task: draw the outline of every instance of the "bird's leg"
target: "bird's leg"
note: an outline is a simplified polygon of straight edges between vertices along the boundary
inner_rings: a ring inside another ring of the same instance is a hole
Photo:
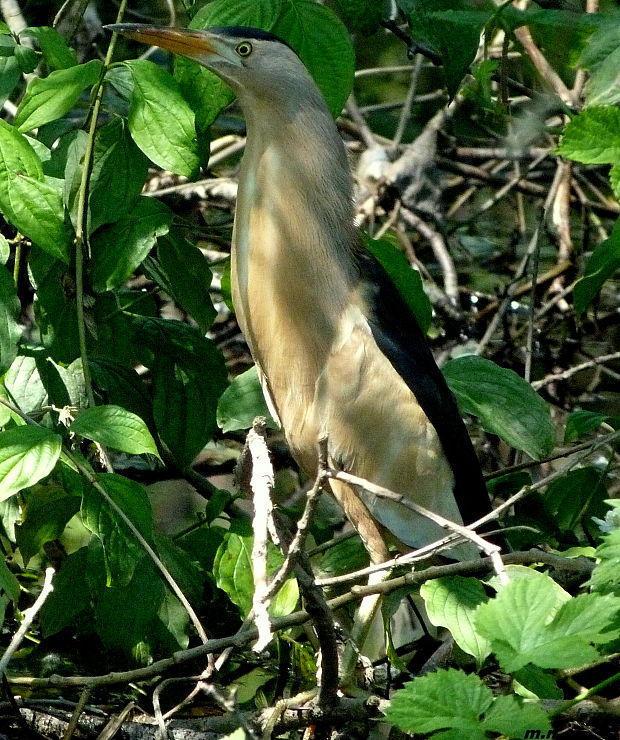
[[[358,532],[369,554],[371,562],[375,564],[383,562],[389,559],[389,552],[381,529],[371,515],[368,509],[353,488],[338,481],[331,481],[330,487],[334,496],[343,509],[346,516]],[[362,650],[373,621],[380,606],[381,597],[377,595],[372,595],[364,598],[361,602],[357,612],[348,642],[342,656],[340,670],[340,686],[345,686],[350,683],[357,664],[358,653]],[[385,578],[385,572],[380,572],[370,575],[368,585],[379,582]]]

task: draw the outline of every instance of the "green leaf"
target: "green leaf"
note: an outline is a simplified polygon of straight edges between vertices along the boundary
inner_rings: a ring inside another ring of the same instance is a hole
[[[299,601],[299,590],[297,582],[294,578],[289,578],[280,589],[275,597],[269,610],[270,615],[274,617],[286,616],[294,611]]]
[[[163,644],[164,652],[168,655],[177,650],[187,648],[189,644],[190,626],[189,616],[185,608],[180,602],[169,590],[165,589],[163,599],[157,614],[158,622],[155,627],[155,633],[158,644]]]
[[[494,700],[493,704],[482,721],[483,727],[493,732],[498,732],[507,737],[518,738],[531,737],[532,730],[538,733],[534,737],[552,737],[551,723],[548,716],[541,706],[533,703],[520,701],[515,695],[499,695]]]
[[[57,539],[61,535],[69,521],[80,509],[80,497],[67,492],[63,489],[55,487],[38,487],[31,491],[26,501],[21,524],[15,526],[16,540],[25,564],[40,551],[45,543]]]
[[[487,490],[491,499],[504,499],[518,492],[522,487],[532,485],[532,479],[530,474],[525,471],[514,471],[487,481]]]
[[[0,106],[4,104],[14,90],[21,78],[21,71],[15,55],[14,57],[15,42],[11,36],[0,35],[0,51],[3,55],[0,55]],[[10,52],[11,56],[6,56],[2,53],[6,52]]]
[[[159,456],[156,444],[146,424],[141,418],[129,411],[119,406],[111,405],[103,405],[82,410],[70,427],[71,432],[117,450],[131,454],[151,454]]]
[[[236,0],[235,4],[224,0],[214,0],[199,9],[192,19],[191,28],[205,28],[209,26],[228,26],[243,25],[262,29],[268,31],[272,29],[282,9],[285,0],[262,0],[258,2],[254,0]]]
[[[62,182],[48,177],[43,182],[26,176],[17,176],[12,183],[13,210],[9,217],[14,226],[37,245],[54,257],[64,262],[68,262],[68,250],[71,239],[71,232],[64,222],[64,209],[62,195]]]
[[[425,43],[437,52],[442,60],[447,89],[451,97],[455,94],[465,74],[474,60],[479,46],[481,33],[486,24],[493,16],[489,10],[473,10],[467,4],[457,1],[437,2],[437,0],[401,0],[399,5],[408,19],[412,35],[416,41]]]
[[[590,465],[582,468],[571,470],[561,477],[550,484],[544,494],[543,499],[546,508],[561,531],[571,532],[585,519],[592,514],[600,514],[603,500],[607,494],[604,483],[606,473]]]
[[[14,51],[14,53],[20,72],[27,75],[33,72],[39,63],[39,57],[34,50],[22,45],[16,45]]]
[[[217,551],[213,567],[213,571],[217,586],[228,594],[231,601],[239,607],[242,615],[246,616],[251,610],[254,590],[252,558],[252,548],[253,538],[249,536],[242,536],[233,532],[227,532],[224,536],[224,540]],[[297,584],[294,579],[289,579],[278,593],[271,606],[270,613],[274,616],[281,616],[292,612],[297,604],[299,596]],[[268,571],[270,575],[274,574],[283,562],[283,558],[281,554],[273,545],[269,544],[267,557]]]
[[[620,527],[608,533],[602,538],[602,542],[596,550],[595,555],[598,561],[596,566],[587,585],[591,587],[593,591],[600,593],[614,593],[620,596]]]
[[[70,233],[64,222],[64,211],[59,183],[49,178],[45,180],[41,161],[26,138],[5,122],[0,119],[0,210],[8,221],[23,234],[53,256],[68,262],[68,247],[70,239]]]
[[[203,254],[177,231],[172,231],[158,241],[158,260],[154,276],[158,283],[183,310],[187,311],[197,323],[204,333],[208,330],[216,316],[216,312],[212,302],[209,298],[209,293],[213,275]]]
[[[25,136],[19,134],[16,129],[0,119],[0,162],[1,166],[0,191],[0,206],[10,203],[7,179],[8,174],[14,177],[17,173],[43,180],[43,170],[41,160]]]
[[[97,130],[89,191],[89,232],[93,232],[103,224],[115,222],[133,211],[145,181],[148,170],[148,160],[136,145],[131,137],[125,119],[117,118]]]
[[[278,428],[277,423],[273,421],[265,401],[256,366],[254,366],[236,377],[220,397],[217,408],[217,423],[224,433],[250,428],[256,416],[262,416],[268,420],[268,425],[272,428]]]
[[[476,618],[478,630],[490,641],[493,650],[505,672],[516,671],[531,663],[540,667],[558,669],[576,667],[596,659],[599,654],[593,644],[609,642],[616,634],[609,631],[616,622],[620,606],[620,599],[611,595],[585,594],[572,598],[547,575],[534,571],[526,578],[518,578],[501,589],[494,599],[478,607]]]
[[[130,214],[124,216],[114,224],[100,231],[91,238],[92,256],[92,279],[94,290],[101,292],[118,287],[130,276],[148,254],[154,245],[158,236],[167,233],[172,222],[172,213],[166,205],[154,199],[143,196],[138,199]]]
[[[216,428],[216,414],[217,402],[227,383],[226,372],[222,356],[215,346],[197,330],[178,321],[135,317],[134,322],[136,329],[135,340],[139,348],[147,350],[150,356],[144,354],[143,361],[152,371],[154,417],[158,433],[182,468],[189,465],[211,437]]]
[[[131,579],[137,564],[144,555],[144,551],[129,528],[100,492],[93,485],[85,487],[81,510],[84,524],[101,542],[103,546],[107,579],[107,584],[127,584]],[[152,533],[152,514],[149,500],[145,489],[137,483],[121,476],[113,474],[100,474],[96,479],[110,497],[123,511],[148,542]]]
[[[227,594],[232,602],[238,606],[242,615],[247,615],[252,607],[253,594],[252,537],[244,537],[232,532],[227,532],[223,542],[218,549],[213,568],[213,572],[217,586]]]
[[[195,111],[197,132],[203,137],[208,129],[218,116],[235,98],[232,89],[213,73],[193,61],[177,56],[174,62],[174,77],[177,81],[184,97]],[[195,19],[189,24],[189,28],[203,28],[196,26]],[[204,8],[208,8],[214,3],[210,3]]]
[[[19,582],[13,573],[9,569],[3,557],[0,561],[0,592],[3,597],[9,596],[7,597],[16,604],[19,598],[21,591]]]
[[[40,613],[41,628],[45,637],[56,634],[73,623],[77,616],[87,609],[90,603],[90,591],[87,579],[88,559],[88,547],[82,547],[64,560],[62,567],[54,578],[54,589],[44,603]]]
[[[164,599],[165,587],[149,559],[143,558],[136,568],[129,583],[116,584],[101,591],[95,600],[95,625],[97,633],[106,649],[116,652],[120,651],[140,664],[152,662],[155,645],[153,628]],[[131,603],[131,608],[126,607]]]
[[[549,454],[555,445],[555,429],[547,404],[522,378],[512,371],[500,367],[491,361],[475,356],[463,356],[447,362],[442,370],[449,386],[456,397],[460,410],[478,416],[485,430],[499,436],[515,449],[523,450],[534,459],[539,459]]]
[[[195,115],[182,95],[177,81],[165,71],[149,61],[143,60],[132,60],[125,63],[132,73],[134,85],[128,117],[129,129],[136,144],[154,163],[165,169],[191,178],[197,174],[200,164],[195,126]]]
[[[355,65],[355,56],[349,35],[344,25],[330,9],[311,0],[285,0],[276,22],[271,30],[290,44],[308,69],[322,93],[332,116],[336,117],[340,115],[352,88]]]
[[[564,444],[569,444],[583,437],[588,435],[598,429],[602,423],[606,422],[613,418],[608,415],[580,409],[577,409],[569,414],[566,421],[564,440]]]
[[[454,576],[427,581],[420,589],[420,593],[424,600],[428,616],[432,624],[449,629],[455,641],[461,649],[474,657],[480,667],[491,651],[489,641],[480,635],[476,629],[473,616],[478,605],[488,600],[482,583],[476,579]]]
[[[584,89],[586,105],[590,106],[599,105],[610,105],[618,102],[618,84],[617,73],[620,56],[617,51],[620,44],[620,25],[618,21],[618,14],[605,14],[605,20],[590,37],[581,54],[578,65],[584,68],[589,69],[591,73]]]
[[[48,64],[55,69],[64,69],[77,65],[77,59],[75,51],[68,46],[63,36],[54,28],[46,26],[30,27],[20,32],[20,36],[35,37],[38,44]]]
[[[369,35],[377,31],[384,14],[385,4],[379,0],[336,0],[335,5],[336,10],[341,19],[349,30],[353,33],[360,33],[364,35]]]
[[[180,57],[175,57],[175,77],[179,82],[182,92],[196,113],[196,125],[198,131],[203,132],[212,124],[222,110],[231,103],[235,96],[231,88],[212,72],[194,62]],[[189,24],[189,28],[201,30],[211,26],[244,26],[258,28],[269,31],[275,23],[282,6],[282,0],[264,0],[258,3],[253,0],[236,0],[235,4],[227,0],[215,0],[202,6],[194,16]]]
[[[619,17],[617,13],[612,15],[608,15],[600,26],[590,37],[587,44],[584,48],[579,59],[579,66],[591,70],[595,69],[601,65],[620,45],[620,25],[618,21]]]
[[[48,174],[60,175],[64,179],[63,188],[63,201],[73,225],[76,230],[80,216],[78,212],[80,208],[80,191],[83,173],[85,155],[89,139],[88,133],[83,130],[74,130],[69,132],[63,137],[58,146],[51,155],[46,168]]]
[[[601,106],[588,108],[576,116],[568,123],[560,140],[557,153],[570,159],[587,164],[620,164],[620,109],[612,106]]]
[[[10,274],[4,267],[0,266],[0,374],[7,370],[17,356],[17,348],[22,332],[18,321],[21,310],[21,305],[16,293],[15,284]]]
[[[156,530],[154,534],[154,542],[157,553],[184,594],[193,603],[198,603],[202,597],[202,592],[204,587],[205,573],[201,569],[199,563],[188,557],[187,551],[178,544],[176,540]]]
[[[24,489],[33,485],[46,476],[53,470],[60,454],[62,442],[61,437],[42,427],[28,425],[15,428],[0,433],[0,500],[3,500]]]
[[[583,313],[598,294],[603,285],[620,267],[620,218],[615,223],[609,238],[604,241],[594,250],[585,267],[583,276],[576,282],[573,292],[575,311],[579,314]]]
[[[478,735],[464,735],[465,738],[478,737],[483,740],[484,733],[479,724],[479,717],[490,708],[493,702],[493,694],[476,675],[468,675],[461,671],[452,669],[438,671],[418,678],[406,684],[404,688],[394,694],[386,713],[386,720],[405,732],[428,733],[447,728],[457,728],[464,733],[478,733]]]
[[[269,608],[269,614],[274,617],[283,616],[292,613],[297,606],[299,599],[299,591],[297,582],[295,578],[289,578],[275,596]],[[268,576],[271,577],[276,573],[285,560],[282,553],[269,541],[267,551],[267,564]]]
[[[193,18],[190,27],[200,29],[212,26],[248,26],[270,31],[284,40],[294,49],[310,72],[323,95],[334,118],[340,114],[352,87],[354,68],[354,53],[346,28],[331,10],[311,0],[273,0],[257,3],[252,0],[241,0],[231,4],[228,0],[215,0],[203,7]],[[218,102],[224,107],[231,99],[223,83],[213,79],[214,75],[205,70],[201,75],[195,72],[193,76],[194,83],[199,79],[197,88],[202,96],[206,91],[203,86],[216,94]],[[187,63],[182,62],[177,65],[177,73],[182,76],[184,89],[188,88],[192,79]],[[201,126],[210,123],[218,113],[212,108],[206,109],[203,101],[203,112],[198,114]]]
[[[320,569],[321,577],[330,577],[340,575],[365,568],[368,564],[368,554],[360,538],[353,536],[329,548],[322,557],[320,563]]]
[[[513,696],[499,696],[494,698],[490,689],[475,675],[468,675],[461,671],[450,669],[442,670],[417,678],[395,693],[386,714],[386,719],[400,729],[417,734],[446,729],[432,737],[454,740],[484,740],[488,737],[486,730],[502,733],[509,737],[526,737],[528,730],[535,728],[545,737],[551,726],[546,714],[537,704],[525,703]]]
[[[97,82],[102,70],[102,62],[98,60],[92,60],[87,63],[53,71],[47,78],[35,78],[28,87],[15,116],[15,125],[20,132],[29,131],[61,117],[71,109],[78,101],[83,91]]]
[[[92,377],[95,387],[102,399],[103,403],[117,405],[124,408],[150,423],[152,422],[152,407],[145,385],[138,374],[132,369],[124,366],[106,357],[98,357],[89,360]]]
[[[362,232],[362,237],[366,247],[382,266],[411,310],[423,333],[426,334],[430,325],[432,317],[432,306],[424,291],[421,277],[419,271],[411,267],[404,255],[387,239],[374,240]]]
[[[585,102],[587,107],[606,105],[614,105],[620,101],[620,76],[618,68],[620,63],[620,49],[617,48],[614,52],[609,55],[591,74],[585,85],[584,92]]]
[[[48,395],[40,377],[35,357],[19,355],[14,361],[4,377],[4,385],[12,400],[22,412],[27,413],[37,410],[48,400]]]
[[[33,250],[29,258],[29,267],[37,289],[34,304],[34,308],[42,343],[56,362],[71,363],[79,356],[78,330],[75,291],[64,289],[67,284],[72,285],[67,266],[40,250]]]
[[[528,665],[512,674],[515,681],[516,681],[522,686],[515,689],[518,693],[526,698],[534,696],[541,699],[552,699],[559,700],[563,699],[563,693],[553,675],[529,663]]]
[[[470,65],[474,62],[480,43],[481,35],[485,26],[492,16],[490,12],[483,10],[447,10],[442,12],[432,12],[428,14],[428,23],[433,30],[431,37],[432,46],[436,48],[442,58],[444,75],[448,92],[452,98],[456,93],[465,75],[470,69]]]

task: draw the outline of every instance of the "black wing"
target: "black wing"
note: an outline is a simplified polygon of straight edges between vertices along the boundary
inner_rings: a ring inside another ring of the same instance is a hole
[[[490,512],[491,506],[477,457],[453,396],[432,354],[425,338],[414,316],[383,268],[370,253],[360,250],[356,257],[362,282],[367,282],[371,289],[366,295],[371,312],[368,320],[374,339],[381,350],[411,390],[433,426],[436,430],[455,478],[454,495],[464,523],[470,523]]]

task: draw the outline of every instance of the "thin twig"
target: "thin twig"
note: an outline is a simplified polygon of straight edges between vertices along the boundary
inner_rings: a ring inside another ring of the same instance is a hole
[[[86,394],[89,406],[94,406],[95,402],[88,358],[86,331],[86,322],[84,310],[84,251],[89,249],[88,216],[89,183],[94,160],[94,152],[96,133],[99,115],[103,101],[104,85],[104,76],[112,62],[117,36],[114,32],[111,38],[106,54],[101,75],[93,89],[94,95],[94,100],[90,116],[90,122],[82,166],[82,174],[78,191],[77,202],[77,212],[75,232],[75,282],[78,341]],[[115,22],[118,23],[122,21],[128,0],[121,0]]]
[[[364,489],[378,497],[399,503],[404,507],[432,521],[441,527],[459,535],[464,539],[471,542],[480,550],[488,555],[493,562],[495,571],[501,581],[505,580],[505,570],[499,557],[500,547],[487,541],[475,532],[472,525],[467,527],[451,521],[442,516],[423,507],[407,498],[406,494],[399,494],[359,477],[346,472],[331,469],[326,472],[330,478],[342,481]]]
[[[311,616],[313,625],[320,647],[321,658],[317,699],[317,705],[323,708],[332,707],[337,701],[339,681],[339,672],[338,647],[333,616],[333,611],[326,600],[321,588],[317,586],[309,559],[303,551],[299,551],[296,556],[297,563],[294,568],[294,573],[305,602],[307,612]],[[286,537],[285,522],[281,516],[275,516],[274,520],[279,531],[283,551],[288,554],[290,547],[287,543],[292,538]]]
[[[14,654],[21,644],[35,617],[42,607],[48,597],[53,590],[52,580],[55,573],[54,569],[50,567],[45,570],[44,582],[41,591],[32,606],[23,611],[23,619],[17,631],[14,635],[9,644],[0,661],[0,676],[5,675],[9,663]]]
[[[282,586],[293,571],[298,555],[303,549],[313,514],[316,510],[326,479],[327,453],[324,441],[320,441],[319,468],[313,487],[306,493],[306,504],[301,517],[298,521],[296,532],[291,542],[283,564],[271,581],[266,594],[267,598],[272,599]]]
[[[442,235],[430,226],[412,211],[402,206],[400,212],[405,221],[427,239],[440,266],[442,274],[444,291],[454,306],[458,305],[459,293],[457,272],[452,258]]]
[[[100,687],[143,681],[167,672],[186,662],[199,659],[209,654],[218,653],[231,646],[240,648],[256,638],[257,633],[254,627],[224,638],[211,639],[206,644],[180,651],[168,658],[155,662],[148,666],[127,671],[91,676],[66,676],[54,675],[42,678],[29,676],[14,676],[9,678],[9,683],[37,689],[44,688],[64,688],[85,686]],[[471,561],[457,562],[442,566],[432,566],[426,569],[370,585],[357,587],[355,592],[349,592],[325,601],[328,608],[334,610],[361,600],[364,596],[380,593],[385,594],[415,582],[416,584],[448,575],[475,575],[488,572],[492,566],[490,558],[481,558]],[[573,559],[533,549],[525,552],[506,553],[501,560],[506,564],[518,563],[523,564],[544,563],[556,568],[578,572],[584,570],[583,559]],[[283,630],[305,624],[311,617],[305,609],[285,616],[272,619],[274,630]],[[368,574],[357,575],[357,581]],[[402,560],[395,560],[396,565],[401,564]]]
[[[554,481],[564,476],[567,472],[587,459],[599,449],[612,443],[620,437],[620,430],[602,437],[588,445],[581,454],[576,454],[562,467],[545,477],[529,485],[523,487],[507,500],[496,507],[493,511],[467,526],[466,529],[474,530],[499,518],[500,514],[509,509],[516,503],[531,493],[545,487]],[[389,570],[400,565],[409,564],[428,559],[431,555],[454,546],[455,535],[450,535],[441,539],[410,552],[379,564],[373,564],[350,574],[317,580],[317,584],[325,587],[361,579],[379,571]]]
[[[411,115],[411,110],[413,103],[422,66],[422,56],[416,56],[411,72],[410,82],[409,87],[394,136],[393,143],[394,148],[397,148],[401,143],[406,127]]]
[[[546,81],[566,105],[573,107],[575,103],[575,99],[573,94],[566,86],[559,76],[551,66],[532,38],[530,30],[527,26],[522,26],[514,30],[515,35],[524,48],[530,59],[544,81]]]
[[[552,373],[539,380],[531,382],[532,387],[537,390],[542,387],[551,383],[567,380],[576,374],[583,371],[600,365],[609,362],[620,360],[620,352],[616,352],[605,355],[602,355],[558,373]]]
[[[272,639],[269,611],[270,605],[267,562],[267,549],[269,534],[269,520],[272,514],[271,492],[274,480],[274,474],[265,439],[266,420],[259,416],[248,433],[246,442],[251,460],[250,486],[253,497],[254,511],[252,519],[253,538],[252,553],[252,568],[254,587],[253,601],[254,621],[257,628],[259,637],[253,648],[256,653],[265,649]]]
[[[92,693],[92,687],[86,686],[82,691],[72,714],[68,725],[63,737],[63,740],[70,740],[77,729],[80,717]]]

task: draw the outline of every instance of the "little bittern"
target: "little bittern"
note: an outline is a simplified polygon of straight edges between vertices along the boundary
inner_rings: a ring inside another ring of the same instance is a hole
[[[232,293],[237,317],[256,363],[268,403],[281,422],[293,455],[310,477],[316,475],[318,439],[326,435],[331,464],[390,489],[454,521],[470,523],[489,511],[489,503],[477,458],[453,398],[413,316],[377,261],[364,249],[354,226],[352,181],[344,145],[319,90],[298,56],[286,43],[264,31],[242,27],[218,27],[202,31],[124,24],[108,27],[135,39],[162,47],[200,63],[224,80],[236,92],[247,121],[247,142],[241,167],[232,248]],[[374,562],[388,558],[381,525],[407,546],[425,545],[445,533],[435,524],[395,502],[379,499],[335,481],[331,488],[364,541]]]

